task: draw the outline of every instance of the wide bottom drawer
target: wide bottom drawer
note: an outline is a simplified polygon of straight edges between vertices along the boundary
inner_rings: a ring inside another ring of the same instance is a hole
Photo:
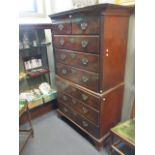
[[[95,125],[98,126],[99,124],[99,112],[98,112],[85,104],[77,99],[67,94],[63,93],[58,93],[58,102],[64,103],[67,106],[71,108],[71,110],[73,110],[79,113],[79,114],[87,119]]]
[[[99,138],[99,128],[95,126],[86,119],[84,118],[76,112],[72,110],[68,107],[62,103],[59,102],[58,104],[59,106],[59,110],[62,112],[74,122],[76,123],[74,124],[77,124],[83,129],[92,135],[97,138]]]

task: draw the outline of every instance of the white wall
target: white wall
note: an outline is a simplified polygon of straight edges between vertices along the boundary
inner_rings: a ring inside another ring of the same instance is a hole
[[[35,23],[33,24],[38,23],[51,23],[51,21],[49,17],[47,16],[52,13],[52,8],[53,10],[52,5],[52,1],[54,0],[43,0],[44,2],[45,11],[43,16],[31,16],[33,17],[29,16],[21,17],[19,14],[19,23],[22,24],[32,24]]]
[[[65,1],[61,0],[43,0],[45,4],[45,12],[44,17],[39,16],[33,17],[27,16],[29,17],[20,17],[19,15],[19,22],[20,24],[35,23],[33,24],[38,23],[51,23],[51,21],[49,17],[47,16],[53,13],[55,13],[71,9],[73,8],[72,1],[73,0],[63,0]]]
[[[99,0],[99,3],[113,3],[111,4],[115,3],[115,0]]]
[[[65,11],[73,8],[72,1],[73,0],[51,0],[51,2],[52,12],[50,13],[55,13]]]
[[[126,61],[125,78],[125,88],[123,104],[122,115],[122,121],[128,119],[130,116],[131,108],[134,100],[135,94],[135,16],[133,13],[130,17],[129,22],[128,38],[127,53]]]

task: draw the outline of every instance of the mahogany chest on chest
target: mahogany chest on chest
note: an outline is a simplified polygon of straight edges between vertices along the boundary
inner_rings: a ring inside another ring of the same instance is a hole
[[[55,58],[56,80],[58,92],[58,114],[65,117],[68,119],[92,138],[95,143],[97,148],[101,147],[103,142],[107,135],[109,129],[115,125],[120,121],[122,105],[124,81],[124,75],[126,55],[127,42],[128,30],[129,8],[125,7],[105,4],[93,6],[87,7],[63,12],[48,16],[51,18],[53,26],[52,36],[54,53]]]

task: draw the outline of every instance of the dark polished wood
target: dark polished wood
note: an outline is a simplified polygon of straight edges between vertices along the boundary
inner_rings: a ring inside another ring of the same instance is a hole
[[[104,12],[108,13],[106,12],[111,12],[111,15],[113,12],[113,15],[117,15],[119,12],[119,15],[123,16],[124,14],[125,13],[120,13],[121,10],[126,11],[125,14],[126,16],[130,16],[128,15],[135,9],[133,5],[133,7],[124,6],[120,5],[109,4],[107,3],[105,4],[99,4],[86,7],[82,8],[79,8],[71,10],[61,12],[49,15],[50,18],[55,20],[62,19],[65,17],[71,18],[78,15],[78,14],[81,15],[82,13],[86,15],[90,15],[94,14],[99,16],[103,12],[104,14]]]
[[[90,34],[88,35],[93,34],[99,34],[99,23],[100,25],[99,20],[100,19],[96,16],[89,17],[87,16],[80,16],[82,17],[73,18],[72,21],[72,34]]]
[[[59,108],[58,113],[65,117],[75,124],[79,128],[91,137],[94,141],[97,149],[103,146],[103,142],[111,127],[120,121],[122,107],[122,103],[124,87],[124,75],[127,43],[128,31],[128,23],[130,12],[132,12],[133,8],[122,6],[107,4],[102,4],[98,5],[92,6],[67,11],[48,16],[51,18],[53,25],[56,23],[69,23],[71,30],[68,35],[68,31],[59,33],[56,27],[52,36],[53,42],[56,70],[56,81],[59,94],[58,100]],[[58,26],[62,28],[66,26]],[[84,123],[81,122],[84,118]],[[91,113],[87,115],[88,111]]]
[[[68,65],[78,68],[83,69],[89,71],[98,73],[99,71],[99,56],[94,54],[90,54],[86,53],[73,51],[61,49],[55,49],[55,54],[56,62],[62,63]]]
[[[56,63],[56,73],[60,76],[71,81],[81,85],[90,89],[98,92],[98,81],[99,79],[98,74],[91,72],[86,71],[75,68],[65,65],[58,63]]]
[[[77,87],[70,82],[63,79],[57,76],[56,77],[56,82],[58,91],[61,92],[67,93],[78,99],[85,104],[89,105],[89,106],[94,108],[98,110],[99,112],[100,110],[100,100],[99,96],[93,95],[92,93],[88,93],[88,91],[86,91]]]
[[[93,136],[98,137],[99,135],[99,128],[94,125],[87,119],[83,117],[78,113],[74,111],[68,107],[66,105],[59,102],[59,110],[63,113],[75,123],[79,125],[79,126],[87,132],[91,133]]]
[[[52,30],[53,34],[71,34],[71,21],[67,19],[63,19],[65,20],[60,20],[53,22],[53,32]]]
[[[90,36],[80,35],[76,36],[78,35],[71,35],[73,36],[67,35],[54,35],[54,42],[53,40],[54,44],[55,49],[56,48],[72,50],[77,51],[83,52],[94,53],[94,54],[99,53],[99,36],[95,35],[94,37],[94,35]]]
[[[124,87],[124,83],[120,83],[120,84],[111,89],[112,90],[108,93],[102,96],[101,110],[100,123],[100,134],[101,136],[107,133],[111,127],[115,126],[120,120],[121,118],[122,105],[123,97]]]
[[[100,90],[104,91],[109,89],[118,84],[124,81],[124,74],[126,58],[126,53],[128,34],[128,18],[126,15],[125,17],[119,16],[120,17],[112,16],[105,16],[101,18],[101,20],[104,24],[103,32],[101,33],[101,37],[103,40],[104,44],[101,44],[101,55],[100,59],[101,71],[100,77],[101,76]]]
[[[79,113],[86,118],[96,125],[98,126],[99,124],[99,112],[96,111],[87,105],[82,103],[82,101],[81,103],[79,99],[78,101],[78,99],[71,96],[69,94],[59,93],[58,96],[58,102],[61,102],[69,106],[70,108]]]

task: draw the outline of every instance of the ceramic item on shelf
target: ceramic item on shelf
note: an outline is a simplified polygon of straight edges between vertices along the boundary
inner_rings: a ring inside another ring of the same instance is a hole
[[[23,42],[24,48],[29,48],[29,43],[30,45],[29,41],[28,34],[26,31],[23,35]]]
[[[23,43],[21,42],[19,42],[19,49],[23,49]]]
[[[51,93],[51,88],[49,84],[46,82],[44,82],[40,84],[39,88],[43,95],[48,94],[50,91]]]
[[[35,40],[33,40],[33,46],[36,47],[37,45],[37,41]]]

